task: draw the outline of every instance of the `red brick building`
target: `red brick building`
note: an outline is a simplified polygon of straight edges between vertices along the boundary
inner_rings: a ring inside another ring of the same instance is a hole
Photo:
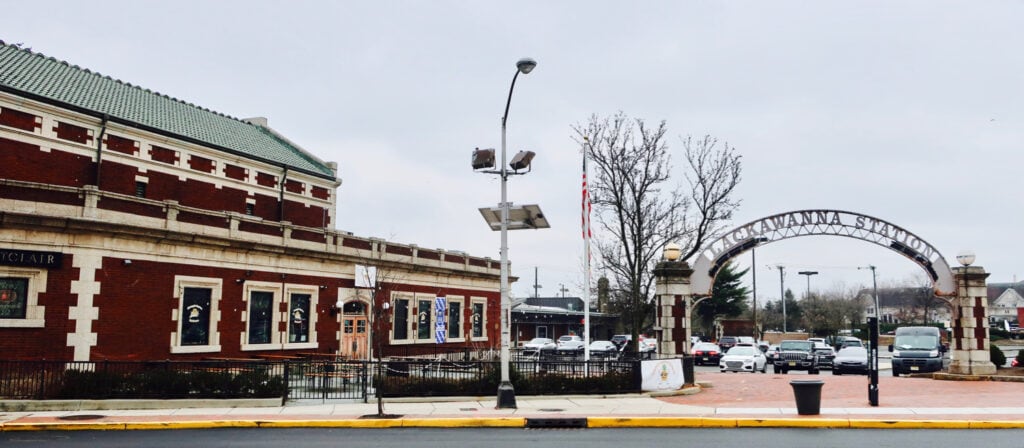
[[[323,161],[269,127],[266,118],[239,120],[0,41],[0,359],[192,359],[208,357],[241,357],[308,352],[336,352],[359,359],[369,356],[374,311],[384,318],[377,334],[387,331],[384,355],[491,347],[498,345],[499,299],[499,263],[490,259],[355,236],[332,228],[345,218],[336,215],[337,164]],[[379,283],[375,290],[356,289],[356,266],[375,266]]]

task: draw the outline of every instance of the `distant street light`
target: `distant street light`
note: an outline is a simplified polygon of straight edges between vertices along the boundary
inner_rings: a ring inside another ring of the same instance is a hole
[[[798,274],[807,276],[807,290],[805,298],[809,298],[810,296],[810,278],[812,275],[816,275],[819,273],[816,271],[799,271]]]

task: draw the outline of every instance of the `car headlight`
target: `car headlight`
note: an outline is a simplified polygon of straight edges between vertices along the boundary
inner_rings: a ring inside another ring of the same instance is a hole
[[[929,357],[938,357],[939,355],[939,350],[935,349],[929,352]]]
[[[815,357],[814,356],[813,354],[807,354],[805,358],[805,359],[810,360],[811,360]]]
[[[900,354],[900,350],[893,350],[892,355],[892,357],[900,357],[901,353]]]

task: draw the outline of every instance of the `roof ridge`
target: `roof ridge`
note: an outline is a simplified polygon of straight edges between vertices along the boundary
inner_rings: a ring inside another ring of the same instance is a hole
[[[240,118],[236,117],[204,107],[195,104],[154,90],[130,83],[100,72],[81,67],[66,60],[60,59],[53,56],[49,56],[41,52],[33,52],[30,47],[24,48],[19,44],[7,44],[2,40],[0,40],[0,46],[7,46],[34,56],[46,59],[85,73],[89,75],[112,81],[130,88],[134,89],[166,99],[203,111],[214,114],[237,121],[244,124],[251,125]]]

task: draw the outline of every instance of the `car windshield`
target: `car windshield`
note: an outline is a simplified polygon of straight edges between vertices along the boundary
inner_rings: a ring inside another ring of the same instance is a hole
[[[716,345],[707,343],[700,343],[702,344],[697,344],[695,347],[696,350],[707,351],[718,351],[719,349],[720,348]]]
[[[837,357],[848,358],[867,358],[867,352],[865,348],[861,347],[848,347],[842,349],[838,352]]]
[[[574,337],[572,336],[563,336],[559,338],[560,343],[561,342],[566,342],[574,340]]]
[[[894,346],[900,350],[935,350],[938,344],[935,335],[901,335],[896,338]]]
[[[531,344],[542,344],[550,342],[550,339],[544,338],[534,338],[528,343]]]
[[[811,348],[811,342],[801,341],[785,341],[780,344],[781,350],[786,350],[809,351]]]
[[[738,346],[736,347],[730,348],[726,355],[746,356],[750,356],[754,354],[754,348],[750,346]]]

